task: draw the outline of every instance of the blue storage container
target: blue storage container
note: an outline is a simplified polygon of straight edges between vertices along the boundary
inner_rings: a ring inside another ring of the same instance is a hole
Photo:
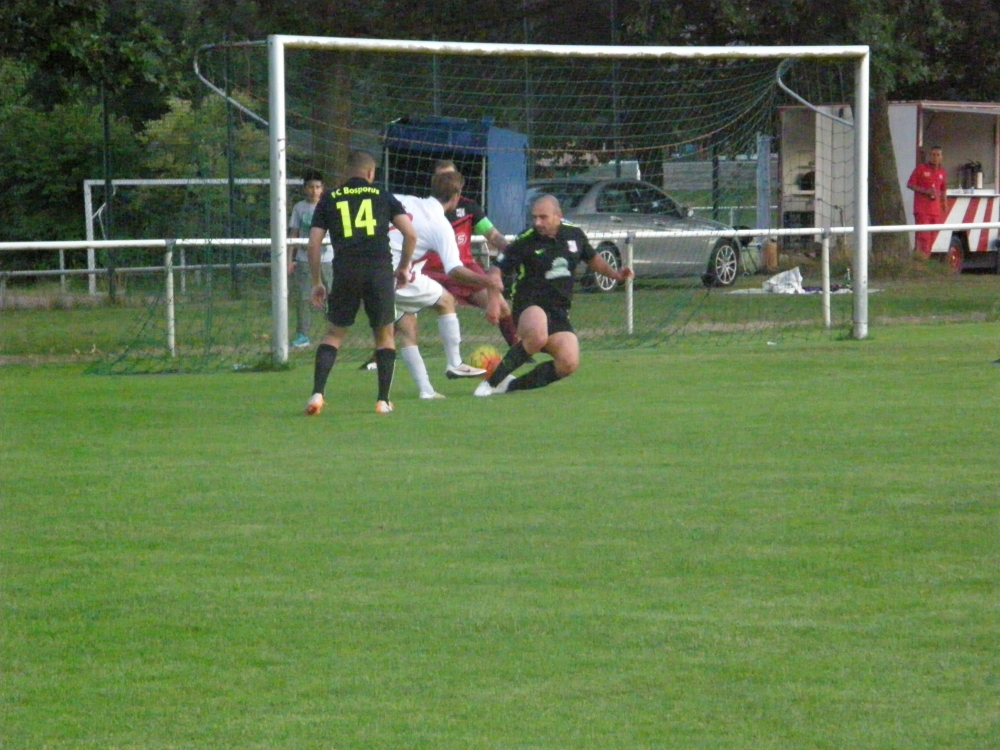
[[[463,194],[482,204],[493,224],[505,235],[519,234],[525,227],[524,211],[527,171],[527,137],[517,132],[495,126],[489,121],[476,122],[457,118],[429,117],[418,119],[403,118],[388,124],[385,133],[383,175],[387,188],[394,192],[421,195],[429,194],[434,161],[441,159],[451,159],[466,179]]]

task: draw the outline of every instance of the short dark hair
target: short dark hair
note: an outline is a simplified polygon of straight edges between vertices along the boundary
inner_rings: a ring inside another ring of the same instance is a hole
[[[435,173],[445,170],[453,170],[457,171],[457,166],[453,160],[445,159],[440,159],[435,162],[434,169]]]
[[[448,202],[456,195],[460,193],[464,185],[464,179],[460,173],[456,172],[439,172],[433,175],[431,186],[431,195],[443,204]]]
[[[354,150],[349,153],[346,164],[347,172],[352,175],[360,175],[375,167],[376,163],[374,156],[369,152],[362,150]]]
[[[309,169],[304,172],[302,179],[304,184],[308,183],[312,181],[316,181],[323,182],[323,178],[322,174],[317,170],[313,169]]]

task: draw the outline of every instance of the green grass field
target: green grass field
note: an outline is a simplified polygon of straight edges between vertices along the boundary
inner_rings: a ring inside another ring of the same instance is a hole
[[[585,349],[579,373],[543,391],[475,400],[471,383],[444,380],[439,358],[428,362],[446,401],[422,403],[402,366],[394,388],[395,414],[374,415],[374,377],[345,365],[334,370],[323,415],[309,420],[300,414],[312,382],[306,362],[287,372],[192,376],[88,377],[80,364],[10,365],[0,369],[3,618],[0,629],[0,743],[6,749],[441,748],[987,749],[1000,745],[1000,611],[999,332],[995,323],[874,327],[869,340],[751,341],[724,347],[692,341],[633,351]]]

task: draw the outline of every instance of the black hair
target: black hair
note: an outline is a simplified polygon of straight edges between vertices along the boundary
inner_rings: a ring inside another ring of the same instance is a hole
[[[376,167],[376,162],[374,156],[369,152],[362,150],[355,150],[350,152],[347,158],[347,172],[353,176],[362,176],[367,171]]]

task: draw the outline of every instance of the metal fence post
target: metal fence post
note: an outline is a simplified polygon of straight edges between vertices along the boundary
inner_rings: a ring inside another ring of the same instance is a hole
[[[170,358],[176,357],[176,347],[174,283],[173,250],[176,241],[170,238],[166,243],[164,259],[165,281],[165,294],[167,347]]]
[[[626,318],[626,333],[631,336],[634,331],[634,306],[633,279],[626,279],[625,286]],[[634,233],[631,232],[627,234],[624,250],[625,257],[624,262],[625,267],[631,269],[633,264],[633,247]]]
[[[821,236],[822,256],[822,311],[824,328],[831,329],[831,307],[830,274],[830,243],[831,233],[829,228],[824,228]]]

